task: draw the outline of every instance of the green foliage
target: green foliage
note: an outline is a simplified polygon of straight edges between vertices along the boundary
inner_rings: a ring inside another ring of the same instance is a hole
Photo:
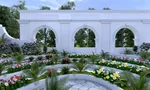
[[[79,60],[75,58],[72,59],[73,62],[77,62]]]
[[[59,10],[72,10],[75,5],[75,3],[71,1],[68,2],[60,7]]]
[[[95,36],[94,32],[90,29],[86,28],[83,28],[79,30],[75,35],[75,47],[95,47]]]
[[[52,78],[48,77],[46,78],[45,81],[46,86],[46,90],[68,90],[73,86],[67,86],[65,85],[67,81],[68,77],[65,77],[58,80],[57,76],[57,72],[55,71],[53,71],[51,77]]]
[[[99,57],[98,55],[95,55],[94,52],[92,56],[91,54],[90,60],[94,65],[95,61],[97,61]]]
[[[13,36],[11,37],[19,38],[19,24],[17,20],[15,19],[19,19],[19,11],[17,10],[26,10],[27,8],[25,6],[25,1],[19,1],[19,4],[18,5],[14,5],[11,7],[1,6],[0,4],[0,14],[1,12],[0,17],[0,24],[2,24],[5,28],[6,26],[6,29],[9,35]]]
[[[127,83],[125,84],[129,86],[127,87],[129,87],[133,90],[150,90],[150,86],[149,85],[150,81],[149,78],[145,77],[150,73],[150,71],[146,72],[144,72],[139,76],[141,77],[137,76],[134,75],[130,72],[125,71],[120,74],[122,79],[126,81]]]
[[[147,52],[150,48],[150,43],[143,43],[140,47],[141,51],[146,51]]]
[[[5,64],[4,63],[0,63],[0,74],[1,76],[2,72],[5,68]]]
[[[92,65],[90,65],[87,63],[86,63],[77,62],[73,64],[73,68],[79,72],[80,72],[80,73],[84,71],[91,66]]]
[[[55,63],[56,64],[57,64],[59,60],[59,56],[55,55],[54,56],[53,54],[52,59]]]
[[[124,54],[133,54],[132,50],[126,49],[125,48]]]
[[[134,46],[133,49],[134,52],[137,52],[138,50],[138,46]]]
[[[47,31],[47,28],[43,28],[45,29],[41,29],[37,32],[36,37],[38,43],[43,46],[52,47],[56,47],[55,40],[56,36],[55,38],[55,35],[53,31],[49,29]]]
[[[36,62],[31,65],[31,69],[28,69],[23,71],[25,75],[29,78],[32,78],[32,82],[33,80],[35,82],[35,86],[38,82],[37,83],[38,80],[40,75],[43,74],[44,70],[45,72],[44,67],[46,65],[43,65],[40,67],[39,63]]]
[[[64,49],[61,53],[61,54],[63,57],[67,57],[69,53],[70,52],[65,51]]]
[[[140,55],[141,59],[145,59],[144,60],[149,58],[150,57],[150,53],[143,51],[139,53],[141,54]]]
[[[34,57],[30,56],[32,57],[29,57],[29,60],[32,61],[34,60]]]
[[[132,47],[134,46],[134,35],[132,31],[130,29],[126,28],[123,28],[121,29],[117,32],[116,37],[115,47]],[[124,41],[125,40],[127,41]],[[126,46],[124,46],[124,45],[125,45]]]
[[[25,56],[23,54],[19,54],[15,56],[15,59],[17,64],[21,64]]]
[[[108,52],[104,52],[102,49],[101,52],[100,57],[104,59],[108,59],[110,56]]]
[[[47,6],[43,6],[39,9],[42,10],[50,10],[50,7]]]
[[[34,42],[35,43],[23,43],[25,44],[21,46],[21,47],[23,54],[30,55],[35,55],[40,54],[40,49],[39,44]]]
[[[69,67],[64,66],[61,70],[61,73],[64,74],[68,74],[69,72]]]

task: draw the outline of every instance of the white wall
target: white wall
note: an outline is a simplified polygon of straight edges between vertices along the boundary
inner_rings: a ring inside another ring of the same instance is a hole
[[[132,31],[135,35],[135,45],[139,45],[144,42],[150,42],[150,34],[149,36],[150,30],[150,11],[138,10],[140,11],[126,11],[108,10],[104,11],[90,10],[83,11],[73,10],[64,10],[60,11],[60,10],[55,11],[51,10],[45,11],[44,9],[43,11],[37,10],[30,10],[26,11],[20,11],[20,21],[19,19],[20,27],[20,40],[33,41],[35,41],[35,36],[39,28],[43,28],[45,24],[47,28],[51,28],[54,32],[56,36],[56,49],[60,50],[60,51],[64,49],[70,52],[83,53],[89,53],[93,51],[100,54],[101,50],[102,50],[113,53],[119,53],[123,51],[125,49],[121,48],[115,48],[115,36],[118,30],[122,28],[126,27],[132,30]],[[94,48],[74,48],[74,36],[76,32],[80,29],[86,27],[92,29],[96,36],[96,47]]]

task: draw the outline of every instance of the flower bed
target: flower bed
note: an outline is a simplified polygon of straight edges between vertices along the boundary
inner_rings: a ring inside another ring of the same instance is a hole
[[[18,64],[14,66],[9,66],[7,70],[7,73],[11,73],[23,70],[28,69],[30,69],[32,64],[35,62],[29,62],[31,63],[19,64]],[[37,62],[41,65],[40,66],[44,64],[47,65],[53,65],[53,61],[49,60],[41,60]]]
[[[101,69],[95,69],[92,73],[92,75],[97,76],[95,77],[101,78],[112,83],[115,83],[121,80],[119,73],[120,72],[115,72],[106,70],[103,68],[99,68]],[[117,84],[118,86],[123,87],[126,85]]]
[[[146,66],[144,65],[148,64],[150,63],[143,60],[133,59],[124,58],[126,57],[121,57],[111,56],[111,60],[114,60],[123,62],[127,62],[133,64],[142,65]]]
[[[13,75],[15,76],[10,76],[12,77],[8,80],[4,80],[2,78],[0,81],[0,90],[16,90],[16,89],[26,85],[29,84],[30,80],[29,80],[24,76],[19,76]]]
[[[90,58],[92,56],[89,54],[71,54],[67,57],[72,58]]]
[[[115,61],[107,61],[103,59],[101,61],[97,63],[98,65],[107,66],[119,69],[124,70],[126,70],[134,73],[139,74],[144,71],[148,70],[148,68],[144,66],[130,65],[127,63],[118,63]]]

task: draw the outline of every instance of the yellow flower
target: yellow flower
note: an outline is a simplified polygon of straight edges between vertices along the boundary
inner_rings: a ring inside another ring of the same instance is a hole
[[[106,79],[109,79],[111,77],[107,76],[106,75]]]
[[[118,79],[114,76],[113,79],[114,80]]]
[[[120,72],[116,72],[112,74],[115,76],[113,77],[120,77],[118,73]]]
[[[124,63],[124,67],[127,67],[128,64],[126,63]]]
[[[106,60],[102,59],[102,63],[105,63],[105,61]]]
[[[139,72],[139,69],[137,67],[136,71]]]
[[[99,75],[102,71],[103,73],[103,68],[100,68],[98,72]]]
[[[116,61],[112,61],[111,64],[116,64]]]

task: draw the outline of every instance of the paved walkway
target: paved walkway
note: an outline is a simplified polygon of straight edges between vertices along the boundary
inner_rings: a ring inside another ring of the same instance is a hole
[[[93,82],[86,80],[79,80],[75,79],[77,80],[68,80],[67,84],[65,85],[72,85],[72,87],[68,90],[111,90],[106,87],[95,82]]]

